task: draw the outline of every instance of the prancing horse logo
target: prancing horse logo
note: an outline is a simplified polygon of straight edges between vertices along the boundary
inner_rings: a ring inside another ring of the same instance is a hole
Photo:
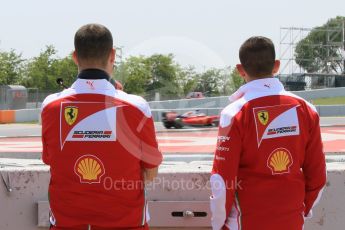
[[[269,119],[269,115],[268,111],[264,110],[260,111],[257,113],[257,115],[259,120],[262,125],[266,125],[268,123]]]
[[[66,122],[70,125],[71,125],[76,121],[78,114],[78,108],[74,106],[67,106],[66,108],[65,106],[64,114]]]

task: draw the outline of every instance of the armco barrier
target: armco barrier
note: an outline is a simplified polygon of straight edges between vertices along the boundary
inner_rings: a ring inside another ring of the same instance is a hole
[[[291,92],[307,100],[311,100],[319,98],[323,98],[340,97],[344,97],[345,95],[345,87],[341,87],[337,88],[332,88],[320,89],[316,89],[304,91],[293,91]]]
[[[150,226],[154,229],[162,229],[166,230],[171,228],[178,229],[210,229],[209,195],[210,195],[209,173],[211,169],[211,161],[176,162],[170,161],[164,163],[160,168],[158,177],[154,182],[147,186],[148,192],[149,208],[151,216]],[[0,214],[0,230],[17,230],[21,229],[30,230],[46,230],[48,226],[48,204],[47,189],[49,181],[49,167],[43,165],[40,160],[36,160],[0,159],[0,171],[3,181],[0,181],[0,199],[1,203]],[[306,221],[305,230],[337,229],[344,229],[345,223],[345,198],[344,194],[345,190],[344,180],[345,176],[345,162],[332,162],[327,164],[328,172],[328,182],[322,198],[318,205],[313,211],[313,218]],[[195,212],[203,213],[205,217],[193,217],[190,213]],[[171,212],[179,212],[182,216],[174,217]]]
[[[187,108],[213,108],[224,107],[229,104],[229,97],[227,96],[224,96],[220,97],[212,97],[196,99],[185,99],[177,100],[159,101],[155,101],[149,102],[150,108],[154,110],[155,109],[166,109]]]
[[[14,123],[15,121],[15,110],[0,110],[0,124],[7,123]]]
[[[23,122],[37,121],[38,117],[39,115],[40,117],[40,109],[24,109],[22,110],[16,110],[15,115],[15,121],[16,123]]]
[[[345,105],[326,105],[322,106],[316,106],[317,109],[320,116],[328,117],[331,116],[345,116]]]
[[[212,97],[197,99],[184,99],[178,100],[156,101],[149,102],[153,115],[155,121],[161,121],[161,113],[165,111],[174,111],[180,114],[192,110],[199,110],[208,115],[218,115],[222,108],[226,107],[229,103],[229,96],[223,96],[221,97]],[[0,110],[0,123],[27,122],[39,120],[40,109],[26,109],[22,110]],[[345,96],[345,87],[339,88],[322,89],[306,91],[297,91],[293,93],[307,100],[312,100],[316,98],[321,98]],[[345,116],[345,105],[327,105],[325,106],[316,106],[320,116]]]
[[[213,108],[224,107],[229,104],[229,96],[222,96],[220,97],[211,97],[195,99],[168,100],[166,101],[153,101],[149,102],[151,109],[165,109],[188,108]],[[321,89],[305,91],[293,91],[293,93],[309,101],[315,99],[320,98],[341,97],[345,96],[345,87],[340,88],[333,88]]]
[[[9,123],[16,123],[25,122],[38,121],[40,114],[40,109],[23,109],[21,110],[0,110],[0,124]]]
[[[23,110],[0,110],[0,123],[12,123],[27,122],[40,121],[40,109],[25,109]],[[155,121],[161,121],[162,117],[162,112],[171,111],[181,114],[193,110],[198,110],[203,113],[207,115],[219,115],[223,107],[206,108],[204,107],[194,107],[192,108],[181,108],[175,109],[177,108],[169,109],[152,109],[152,115]],[[318,112],[321,117],[338,116],[345,116],[345,105],[325,105],[323,106],[315,106]]]
[[[219,115],[221,111],[224,108],[183,108],[185,109],[180,108],[178,109],[152,109],[152,111],[153,117],[155,121],[161,121],[162,116],[162,112],[171,111],[175,112],[179,114],[182,114],[189,111],[194,110],[198,110],[203,113],[207,115]],[[316,108],[318,112],[321,117],[344,116],[345,116],[345,105],[326,105],[322,106],[316,106]]]

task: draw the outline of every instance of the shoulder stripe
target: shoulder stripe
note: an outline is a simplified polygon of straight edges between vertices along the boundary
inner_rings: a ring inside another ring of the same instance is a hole
[[[41,111],[49,104],[55,101],[68,96],[75,95],[76,93],[76,91],[70,88],[69,89],[63,90],[64,91],[58,93],[52,94],[46,97],[43,102],[41,107]]]
[[[151,111],[149,105],[145,99],[139,96],[125,93],[125,92],[118,90],[117,90],[115,95],[113,97],[117,98],[130,104],[141,110],[144,115],[149,118],[150,117],[152,116]]]
[[[312,104],[304,99],[292,93],[282,90],[283,91],[268,93],[266,92],[258,94],[258,93],[253,94],[249,93],[245,95],[241,98],[234,102],[230,104],[222,110],[220,120],[220,126],[223,128],[228,126],[232,124],[232,119],[239,113],[246,104],[252,100],[268,96],[287,96],[295,98],[302,101],[317,114],[318,114],[316,107]]]
[[[283,95],[292,97],[300,100],[305,102],[309,108],[311,108],[314,112],[318,113],[316,107],[312,104],[303,98],[300,97],[292,93],[287,91],[283,91],[280,95]]]
[[[145,99],[139,96],[128,94],[120,90],[116,90],[108,81],[104,80],[95,80],[99,84],[104,87],[101,89],[94,89],[82,88],[83,79],[78,79],[71,88],[66,89],[61,92],[50,95],[46,98],[42,104],[41,111],[49,104],[57,100],[70,96],[78,94],[100,94],[118,99],[122,101],[126,102],[140,110],[145,116],[149,118],[152,116],[151,111],[149,105]]]
[[[233,117],[235,117],[242,109],[245,104],[249,102],[243,98],[240,99],[232,103],[223,109],[221,113],[219,126],[223,128],[231,125]]]

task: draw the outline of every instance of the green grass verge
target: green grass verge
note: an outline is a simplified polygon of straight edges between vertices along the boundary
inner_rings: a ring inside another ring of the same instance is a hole
[[[39,124],[38,121],[32,121],[30,122],[25,122],[11,123],[0,123],[0,125],[4,125],[17,124]]]
[[[332,98],[321,98],[312,100],[312,103],[315,105],[345,105],[345,97],[334,97]]]

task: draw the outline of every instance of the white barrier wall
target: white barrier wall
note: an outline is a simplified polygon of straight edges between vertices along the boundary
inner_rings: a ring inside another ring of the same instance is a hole
[[[180,114],[193,110],[198,110],[203,113],[207,115],[219,115],[221,111],[224,107],[204,108],[206,107],[193,107],[185,108],[181,107],[177,107],[173,109],[152,109],[152,115],[154,119],[154,121],[161,121],[162,119],[162,112],[170,111],[174,111]],[[341,116],[345,116],[345,105],[326,105],[324,106],[316,106],[320,116],[323,117]],[[26,122],[40,121],[40,109],[31,109],[27,111],[25,110],[19,110],[18,116],[16,111],[16,118],[15,123]]]
[[[196,99],[183,99],[179,100],[157,101],[153,101],[149,102],[151,109],[165,109],[188,108],[219,108],[219,107],[223,108],[229,104],[229,96],[222,96],[220,97],[211,97]],[[319,98],[341,97],[345,96],[345,86],[340,88],[333,88],[321,89],[305,91],[293,91],[291,92],[307,100],[311,100]]]
[[[211,169],[211,161],[196,161],[188,163],[184,162],[175,162],[169,161],[164,163],[160,169],[159,176],[154,183],[148,186],[148,192],[150,201],[149,206],[151,214],[151,220],[150,225],[155,229],[168,229],[177,227],[173,229],[210,229],[209,225],[210,215],[208,203],[210,193],[209,186],[209,173]],[[0,172],[4,182],[0,181],[0,230],[46,230],[48,223],[48,215],[47,190],[49,179],[49,167],[43,166],[41,160],[30,160],[6,159],[2,158],[0,161]],[[314,218],[306,222],[305,227],[306,230],[317,230],[326,229],[333,230],[344,229],[345,223],[345,186],[344,182],[345,174],[345,162],[332,162],[327,164],[328,172],[328,182],[322,198],[319,204],[314,210]],[[195,217],[189,216],[187,211],[205,213],[206,217]],[[171,212],[179,212],[187,214],[185,217],[172,217]]]
[[[197,109],[204,113],[208,115],[218,115],[223,108],[229,104],[229,96],[224,96],[220,97],[211,97],[195,99],[170,100],[166,101],[153,101],[149,102],[153,117],[155,121],[162,121],[162,112],[169,111],[174,111],[180,114],[188,111]],[[307,100],[319,98],[338,97],[345,96],[345,88],[329,88],[327,89],[321,89],[306,91],[300,91],[292,92],[297,95]],[[15,110],[15,116],[13,122],[17,123],[24,122],[39,121],[40,115],[40,109],[24,109],[22,110]],[[345,105],[327,105],[325,106],[316,106],[320,116],[326,117],[335,116],[345,116]]]
[[[17,123],[26,122],[37,121],[39,116],[40,116],[40,109],[24,109],[20,110],[16,110],[15,113],[15,122]]]
[[[180,114],[188,111],[197,109],[204,113],[208,115],[218,115],[223,108],[229,104],[229,96],[223,96],[221,97],[210,97],[198,99],[185,99],[177,100],[157,101],[153,101],[149,102],[150,107],[152,110],[153,116],[155,121],[161,121],[162,116],[161,113],[165,111],[175,111]],[[324,98],[345,96],[345,88],[343,87],[341,88],[331,88],[314,90],[306,91],[300,91],[292,92],[297,95],[307,100],[312,100],[318,98]],[[40,109],[27,109],[23,110],[15,110],[14,123],[24,122],[39,121],[40,113]],[[320,116],[345,116],[345,105],[329,105],[327,106],[316,106]],[[1,124],[1,118],[0,121]]]
[[[344,97],[345,95],[345,87],[339,87],[337,88],[330,88],[320,89],[316,89],[305,91],[293,91],[291,92],[307,100],[311,100],[319,98],[341,97]]]

